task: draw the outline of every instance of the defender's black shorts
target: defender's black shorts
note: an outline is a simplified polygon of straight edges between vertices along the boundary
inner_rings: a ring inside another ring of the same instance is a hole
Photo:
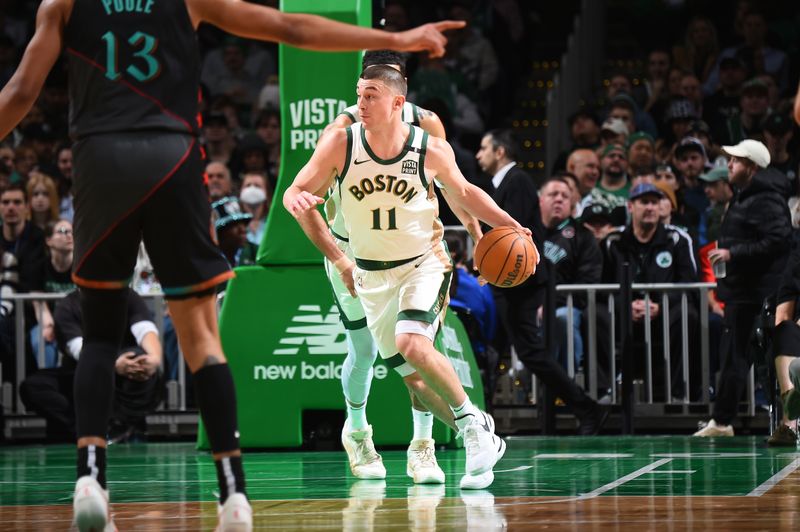
[[[203,163],[196,137],[175,133],[150,131],[108,134],[87,137],[78,141],[74,147],[74,258],[73,279],[80,287],[118,289],[130,283],[137,256],[139,243],[143,239],[157,277],[167,297],[183,297],[205,291],[234,276],[227,261],[212,239],[210,206],[203,182]]]

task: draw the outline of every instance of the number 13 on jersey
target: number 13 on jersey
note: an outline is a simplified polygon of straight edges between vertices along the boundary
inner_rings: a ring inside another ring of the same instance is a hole
[[[158,45],[158,40],[154,37],[138,30],[126,41],[136,50],[133,55],[145,70],[140,69],[137,64],[128,64],[124,71],[138,81],[143,83],[150,81],[159,75],[161,68],[160,64],[153,54]],[[106,45],[106,78],[116,82],[121,76],[118,63],[119,42],[117,37],[112,31],[104,33],[102,37]]]

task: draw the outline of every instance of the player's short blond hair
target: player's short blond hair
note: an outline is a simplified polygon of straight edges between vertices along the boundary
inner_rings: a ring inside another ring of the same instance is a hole
[[[394,93],[405,97],[407,93],[407,83],[405,77],[396,69],[386,65],[372,65],[363,70],[360,78],[364,80],[379,80],[389,87]]]

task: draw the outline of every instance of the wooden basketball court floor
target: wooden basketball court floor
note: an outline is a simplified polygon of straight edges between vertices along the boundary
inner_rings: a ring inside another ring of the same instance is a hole
[[[446,486],[414,485],[405,475],[405,450],[383,451],[388,473],[386,481],[357,481],[350,476],[343,452],[250,452],[245,457],[249,495],[253,502],[256,530],[421,530],[484,531],[501,529],[520,530],[792,530],[800,526],[800,454],[793,449],[767,449],[761,437],[707,438],[643,437],[539,437],[509,438],[507,454],[496,467],[496,481],[489,489],[471,492],[459,490],[458,482],[463,471],[464,450],[437,450],[438,459],[447,476]],[[112,445],[108,474],[115,521],[120,531],[212,530],[215,524],[215,472],[210,456],[185,443]],[[71,492],[74,480],[74,449],[67,445],[0,447],[0,530],[70,530]]]

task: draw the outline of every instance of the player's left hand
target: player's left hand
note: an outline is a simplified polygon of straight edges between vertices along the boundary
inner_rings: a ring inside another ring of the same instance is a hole
[[[464,28],[467,22],[461,21],[447,20],[433,23],[430,23],[396,34],[399,42],[395,48],[399,51],[407,52],[428,51],[430,57],[435,58],[442,57],[445,52],[445,46],[448,39],[441,33],[448,30]]]
[[[302,191],[295,196],[289,207],[289,210],[293,217],[298,218],[306,212],[316,208],[316,206],[323,203],[324,199],[306,191]]]

